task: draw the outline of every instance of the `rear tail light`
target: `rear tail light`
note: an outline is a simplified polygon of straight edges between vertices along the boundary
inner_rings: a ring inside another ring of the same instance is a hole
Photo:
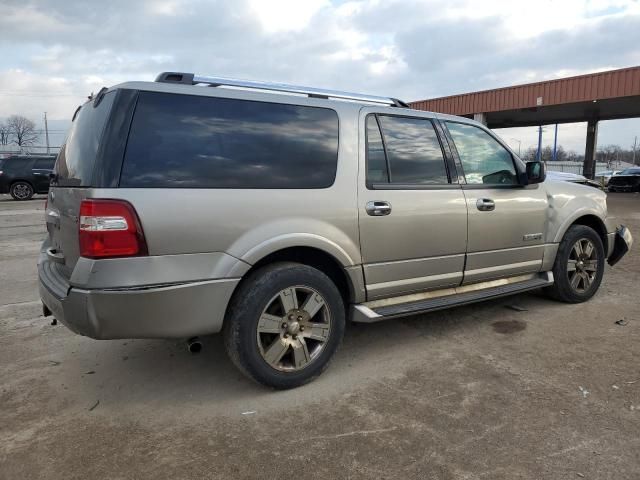
[[[89,258],[103,258],[136,256],[147,255],[147,247],[142,228],[137,215],[132,205],[126,201],[120,200],[88,199],[82,201],[80,208],[79,235],[80,255]]]

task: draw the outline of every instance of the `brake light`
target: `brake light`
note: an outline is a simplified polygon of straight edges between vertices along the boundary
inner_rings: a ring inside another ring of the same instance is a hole
[[[147,255],[147,246],[139,219],[132,205],[124,200],[87,199],[82,201],[80,208],[79,235],[80,255],[89,258],[98,258],[121,257]]]

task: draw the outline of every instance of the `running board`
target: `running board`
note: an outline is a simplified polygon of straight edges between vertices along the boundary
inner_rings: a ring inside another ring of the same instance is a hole
[[[469,285],[461,287],[385,299],[354,305],[352,318],[354,322],[370,323],[393,318],[435,311],[501,297],[549,286],[553,283],[553,272],[545,272],[540,274],[521,276]]]

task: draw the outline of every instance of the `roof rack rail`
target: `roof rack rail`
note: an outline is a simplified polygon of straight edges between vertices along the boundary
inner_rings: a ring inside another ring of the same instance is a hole
[[[330,90],[276,83],[235,79],[218,77],[209,77],[197,75],[192,73],[172,72],[163,72],[156,77],[155,81],[163,83],[177,83],[189,85],[193,85],[204,84],[212,87],[225,86],[273,91],[307,95],[312,98],[318,98],[348,100],[405,108],[410,108],[408,104],[400,100],[393,98]]]

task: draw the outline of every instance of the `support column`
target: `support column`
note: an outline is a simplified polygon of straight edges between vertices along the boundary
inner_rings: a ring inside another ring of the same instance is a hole
[[[538,131],[538,144],[536,156],[536,161],[540,162],[541,160],[542,162],[542,134],[543,130],[541,125],[540,124]]]
[[[598,120],[593,119],[588,121],[587,130],[585,152],[585,157],[583,167],[583,175],[588,178],[593,179],[595,175],[595,168],[596,166],[595,157],[597,146],[597,140]]]
[[[487,122],[486,115],[485,113],[475,113],[473,119],[478,122],[483,124],[483,125],[487,126]]]

